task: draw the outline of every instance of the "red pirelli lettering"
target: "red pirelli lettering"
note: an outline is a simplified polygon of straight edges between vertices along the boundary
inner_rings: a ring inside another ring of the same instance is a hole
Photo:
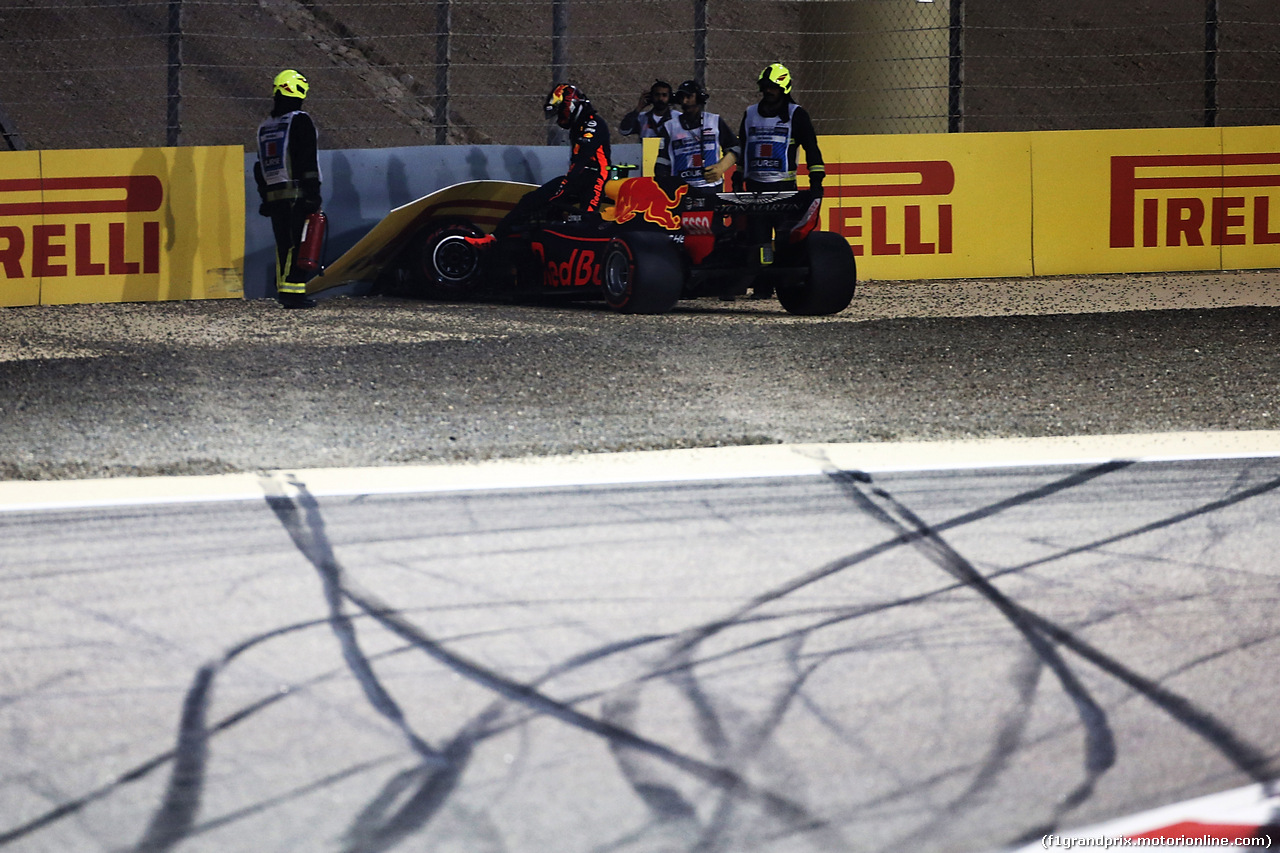
[[[17,226],[0,226],[0,276],[9,279],[25,279],[28,262],[30,277],[88,277],[110,275],[158,274],[161,269],[161,222],[144,220],[141,224],[140,257],[137,226],[120,222],[99,223],[81,222],[68,225],[58,223],[34,224],[27,230]],[[106,246],[105,257],[101,254],[104,229]]]
[[[1280,187],[1280,152],[1242,154],[1148,155],[1111,157],[1110,244],[1112,248],[1135,248],[1139,229],[1136,220],[1141,219],[1142,247],[1159,246],[1161,201],[1150,194],[1180,190],[1226,190],[1248,188],[1263,190]],[[1248,241],[1247,226],[1244,215],[1232,211],[1247,208],[1246,197],[1223,195],[1206,210],[1205,201],[1198,197],[1170,197],[1163,201],[1165,246],[1205,246],[1204,224],[1209,223],[1209,242],[1214,245],[1240,245]],[[1267,217],[1266,194],[1255,196],[1253,232],[1254,243],[1272,243]],[[1248,168],[1275,167],[1259,173],[1231,174]],[[1161,170],[1163,174],[1140,174],[1140,170]]]
[[[875,256],[953,254],[953,207],[949,203],[936,206],[936,227],[926,228],[926,211],[932,212],[931,208],[920,205],[907,205],[899,210],[883,205],[869,206],[869,226],[858,223],[864,216],[864,208],[860,206],[830,208],[828,216],[828,230],[840,234],[850,241],[855,256],[871,255]],[[869,236],[869,246],[863,242],[863,236]]]
[[[66,257],[66,243],[55,242],[55,238],[65,237],[65,225],[35,225],[32,229],[32,277],[65,276],[68,270],[65,264],[54,263],[54,259]]]
[[[0,266],[3,270],[6,277],[12,279],[25,278],[21,262],[25,252],[26,242],[25,235],[21,228],[14,226],[0,226],[0,240],[5,241],[4,249],[0,249]]]
[[[160,177],[153,175],[61,178],[0,179],[0,216],[18,216],[72,214],[149,212],[160,209],[164,196],[164,189]],[[119,190],[110,198],[49,198],[55,194],[61,195],[104,190]],[[4,193],[41,193],[41,199],[34,201],[4,201]]]
[[[879,256],[949,254],[953,252],[953,210],[951,204],[928,204],[923,198],[950,196],[956,187],[956,174],[952,163],[944,160],[912,160],[825,164],[826,176],[855,177],[854,182],[842,181],[823,183],[824,196],[829,199],[850,198],[862,199],[904,197],[922,197],[922,202],[898,206],[878,204],[842,207],[837,204],[828,208],[828,229],[849,239],[855,256],[867,254]],[[870,221],[865,225],[855,222],[863,219],[866,214]],[[931,223],[936,216],[936,229]]]
[[[955,188],[955,171],[950,161],[900,161],[849,163],[827,163],[824,168],[827,176],[862,176],[873,175],[898,178],[875,183],[838,184],[834,186],[824,185],[824,195],[830,197],[858,198],[865,197],[949,195]]]

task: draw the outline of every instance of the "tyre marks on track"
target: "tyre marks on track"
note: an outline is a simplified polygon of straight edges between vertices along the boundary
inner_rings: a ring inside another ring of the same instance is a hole
[[[871,516],[910,543],[924,558],[983,597],[1020,632],[1039,664],[1052,672],[1076,708],[1085,736],[1082,782],[1058,803],[1048,824],[1032,828],[1012,843],[1023,843],[1054,831],[1062,818],[1089,798],[1102,775],[1114,765],[1118,753],[1106,712],[1059,653],[1059,648],[1068,650],[1107,674],[1119,680],[1191,732],[1209,743],[1238,769],[1259,783],[1267,781],[1270,758],[1266,751],[1247,742],[1213,714],[1161,684],[1138,673],[1068,629],[1011,600],[948,542],[941,533],[955,522],[931,526],[886,490],[875,486],[869,475],[835,471],[831,477],[867,515]],[[1280,485],[1279,477],[1175,515],[1002,572],[1017,571],[1188,521],[1276,490]],[[958,800],[951,803],[948,811],[955,811],[975,790],[972,785]],[[1001,732],[1000,741],[1017,729],[1017,722]],[[1032,697],[1025,684],[1019,692],[1024,703]],[[1111,465],[1094,473],[1108,473],[1117,466]]]
[[[206,718],[217,676],[244,652],[292,631],[330,629],[338,644],[344,667],[312,680],[350,675],[359,683],[365,702],[402,733],[416,764],[393,773],[354,816],[342,842],[345,853],[388,851],[429,825],[453,799],[479,744],[543,716],[598,737],[607,744],[620,774],[652,816],[649,823],[597,848],[621,849],[633,841],[670,841],[669,849],[727,851],[748,832],[760,837],[802,836],[816,849],[849,849],[840,827],[809,807],[799,792],[780,783],[788,758],[773,743],[788,713],[799,705],[821,720],[823,711],[804,694],[808,679],[840,651],[805,655],[805,642],[827,628],[969,588],[1010,623],[1026,646],[1014,675],[1015,702],[997,723],[987,755],[968,772],[969,782],[938,810],[936,818],[900,840],[925,839],[948,815],[961,811],[999,777],[1023,741],[1038,687],[1048,671],[1073,703],[1085,737],[1081,781],[1055,804],[1048,822],[1024,833],[1031,838],[1053,830],[1065,815],[1090,796],[1098,781],[1117,761],[1117,743],[1104,707],[1087,688],[1068,653],[1118,680],[1212,746],[1238,769],[1261,782],[1268,756],[1211,713],[1089,643],[1071,628],[1051,621],[1006,595],[994,582],[1002,576],[1198,518],[1280,488],[1280,477],[1246,487],[1178,514],[985,575],[945,537],[948,532],[1073,489],[1128,468],[1129,462],[1117,461],[1087,468],[931,525],[868,474],[831,468],[827,478],[849,501],[853,520],[872,519],[887,529],[890,537],[762,590],[725,614],[675,634],[643,634],[597,646],[559,662],[531,681],[522,683],[462,655],[394,605],[363,589],[347,575],[329,539],[320,506],[302,481],[287,475],[265,475],[260,483],[270,510],[317,575],[329,616],[321,620],[286,626],[246,640],[197,671],[185,697],[175,746],[91,793],[61,804],[31,822],[0,834],[0,848],[70,815],[167,765],[172,765],[164,793],[134,849],[138,853],[167,853],[185,840],[359,773],[381,767],[404,756],[374,756],[246,808],[201,821],[202,795],[209,752],[216,736],[292,694],[271,694],[211,723]],[[914,595],[824,610],[799,627],[712,650],[707,642],[736,628],[760,625],[775,617],[761,610],[827,578],[858,568],[877,556],[902,548],[912,549],[952,581]],[[389,654],[421,654],[492,693],[491,703],[434,745],[411,727],[405,709],[378,678],[374,663]],[[703,683],[699,670],[712,662],[772,647],[790,669],[789,679],[760,688],[764,700],[751,711]],[[648,687],[660,683],[672,690],[686,706],[707,759],[641,733],[640,715]],[[644,671],[621,685],[559,699],[547,689],[555,677],[623,655],[646,654]],[[404,643],[392,651],[368,656],[361,647],[356,624],[376,622]],[[497,827],[471,838],[472,849],[503,850]],[[779,773],[766,784],[754,780],[770,764]],[[599,717],[580,709],[593,700],[602,703]],[[486,815],[477,813],[473,826],[486,827]],[[824,724],[839,731],[838,719]]]
[[[701,647],[715,636],[753,621],[758,611],[818,582],[857,567],[882,554],[904,546],[933,548],[938,535],[929,529],[897,523],[893,538],[830,562],[761,593],[723,617],[692,628],[674,639],[668,652],[653,664],[651,675],[616,690],[605,712],[622,723],[632,725],[643,687],[657,676],[674,682],[694,711],[704,745],[723,760],[747,767],[766,744],[792,702],[801,695],[804,681],[826,661],[822,656],[802,667],[798,663],[800,651],[808,637],[829,626],[926,599],[941,591],[846,612],[763,642],[783,645],[796,673],[791,683],[777,689],[767,714],[752,726],[739,724],[737,743],[730,747],[725,720],[736,716],[721,698],[719,712],[712,711],[712,704],[698,689],[692,673],[715,657],[698,657]],[[699,826],[693,806],[678,795],[674,785],[661,782],[630,756],[625,746],[614,744],[614,752],[625,777],[659,822],[667,818],[684,825],[680,850],[718,850],[735,802],[723,795],[713,811],[713,820]],[[1048,484],[964,514],[938,526],[939,531],[961,526],[1071,489],[1128,467],[1131,463],[1121,461],[1102,464],[1060,478]],[[869,475],[832,469],[827,476],[852,501],[859,515],[891,520],[878,505],[867,500],[860,484],[870,484]],[[1096,775],[1110,765],[1115,747],[1108,728],[1095,725],[1092,758]],[[815,824],[812,840],[817,850],[849,849],[850,844],[833,825]],[[1057,659],[1054,670],[1086,707],[1095,705],[1064,663]],[[1056,651],[1042,638],[1036,637],[1040,660],[1058,658]],[[1026,720],[1020,717],[1008,725],[1010,731],[1020,731]],[[758,643],[721,653],[727,657],[740,654]],[[1090,719],[1100,719],[1102,711],[1092,706]],[[961,574],[958,586],[969,586],[969,579]],[[1034,676],[1025,690],[1034,689]]]
[[[496,694],[500,700],[467,723],[443,749],[426,748],[430,764],[413,795],[393,814],[372,822],[367,812],[351,829],[346,853],[370,853],[385,850],[422,828],[437,812],[455,788],[478,742],[505,728],[501,721],[512,709],[544,715],[606,740],[615,749],[630,750],[691,776],[733,798],[753,801],[794,830],[818,827],[823,822],[807,812],[803,805],[780,793],[756,785],[730,767],[707,762],[646,737],[604,715],[598,718],[577,709],[576,703],[559,700],[540,690],[538,683],[522,684],[447,648],[397,610],[347,578],[328,541],[318,504],[299,480],[266,477],[263,484],[274,512],[304,555],[321,576],[331,613],[338,611],[344,598],[377,623],[452,671]],[[376,678],[359,652],[358,643],[348,633],[349,621],[335,618],[345,657],[358,678]],[[404,717],[384,689],[362,684],[374,706],[397,722]],[[583,662],[599,660],[600,654],[581,656]],[[611,644],[607,652],[612,654],[618,645]]]

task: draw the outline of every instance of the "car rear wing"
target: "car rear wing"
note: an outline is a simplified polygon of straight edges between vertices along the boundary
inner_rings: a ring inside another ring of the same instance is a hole
[[[819,228],[822,193],[807,190],[749,192],[722,192],[714,194],[714,208],[720,213],[731,215],[781,215],[790,229],[788,239],[792,244],[801,241],[812,231]],[[708,196],[695,196],[691,195],[690,208]]]

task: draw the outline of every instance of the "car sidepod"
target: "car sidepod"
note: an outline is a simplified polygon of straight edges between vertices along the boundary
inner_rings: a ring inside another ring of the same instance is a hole
[[[527,249],[532,261],[522,267],[525,271],[519,284],[521,290],[576,295],[598,295],[602,286],[602,263],[611,241],[609,233],[597,226],[570,223],[557,226],[547,226],[536,229],[529,235]]]

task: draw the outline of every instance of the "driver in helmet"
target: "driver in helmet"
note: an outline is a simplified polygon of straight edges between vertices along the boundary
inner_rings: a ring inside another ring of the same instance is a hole
[[[277,253],[276,276],[277,299],[285,308],[307,308],[315,304],[306,295],[307,273],[296,265],[304,224],[310,214],[321,209],[321,175],[318,163],[318,132],[309,114],[301,108],[310,88],[306,78],[295,69],[280,71],[273,81],[273,107],[269,118],[260,124],[257,134],[258,161],[254,165],[254,176],[261,202],[259,213],[270,218]]]
[[[604,199],[604,186],[609,174],[611,147],[609,128],[602,117],[597,114],[589,99],[578,87],[568,84],[559,84],[553,88],[544,105],[544,112],[549,118],[553,118],[558,126],[569,131],[571,150],[569,167],[561,186],[551,199],[582,207],[585,212],[596,212]]]
[[[575,210],[594,215],[605,199],[604,188],[609,175],[611,152],[610,131],[604,119],[597,114],[590,101],[579,87],[569,84],[557,84],[544,102],[544,114],[569,132],[571,150],[568,170],[564,176],[555,178],[526,194],[498,224],[491,235],[466,239],[474,245],[487,247],[516,228],[552,210]]]
[[[737,137],[720,115],[704,111],[709,96],[706,89],[695,80],[687,80],[676,89],[675,99],[680,108],[680,113],[667,120],[660,128],[661,147],[655,163],[654,174],[658,176],[674,175],[686,181],[691,187],[715,191],[723,188],[724,175],[736,162]]]

